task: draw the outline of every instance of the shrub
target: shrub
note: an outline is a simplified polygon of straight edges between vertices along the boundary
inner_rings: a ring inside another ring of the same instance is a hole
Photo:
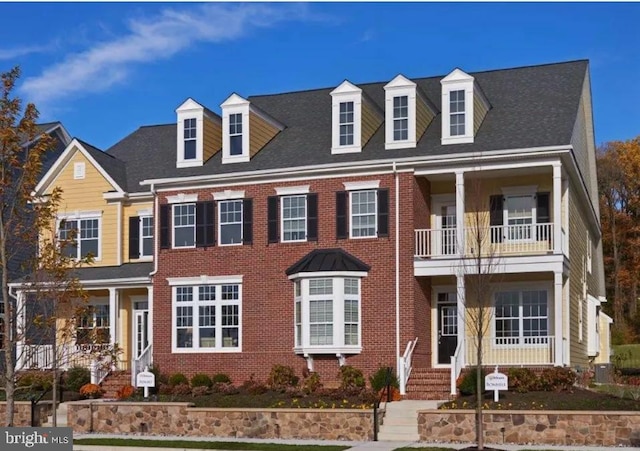
[[[178,385],[184,384],[188,385],[188,381],[189,382],[187,378],[184,374],[180,373],[175,373],[170,376],[168,382],[170,386],[174,387]]]
[[[576,381],[576,374],[569,368],[553,367],[555,368],[545,368],[542,372],[539,378],[539,384],[540,390],[547,391],[559,391],[570,390]]]
[[[186,383],[180,383],[172,387],[172,394],[175,395],[191,395],[192,393],[191,387]]]
[[[74,366],[66,372],[65,380],[65,384],[66,389],[71,391],[78,392],[83,385],[90,383],[91,379],[90,373],[89,369],[82,367],[78,366]]]
[[[364,376],[361,370],[357,369],[349,365],[345,365],[341,367],[340,366],[339,375],[341,382],[341,388],[346,389],[359,389],[364,388],[366,384]]]
[[[171,395],[172,393],[172,387],[169,385],[164,383],[160,383],[157,388],[157,393],[161,395]]]
[[[477,382],[477,368],[471,367],[462,377],[458,385],[458,389],[462,395],[471,395],[476,394]],[[485,372],[483,369],[481,372],[481,378],[483,381],[485,376]],[[484,385],[485,384],[481,383],[482,390],[484,393]]]
[[[192,394],[194,397],[203,396],[207,395],[209,392],[209,387],[201,385],[199,386],[194,386],[192,390]]]
[[[319,388],[323,387],[321,382],[319,373],[313,372],[309,372],[307,378],[306,376],[303,382],[303,391],[308,394],[316,392]]]
[[[230,378],[227,374],[221,373],[216,373],[212,378],[212,382],[216,384],[228,384],[232,383]]]
[[[297,386],[299,379],[295,374],[292,367],[283,365],[275,364],[271,369],[267,383],[269,387],[276,390],[280,390],[285,389],[288,387],[293,387]]]
[[[51,389],[53,385],[53,377],[52,373],[46,372],[32,372],[24,374],[18,381],[17,384],[20,387],[26,388],[31,391],[47,391]]]
[[[194,375],[191,379],[191,385],[193,388],[200,387],[204,387],[209,388],[211,387],[213,383],[211,378],[207,375],[205,374],[199,373]]]
[[[389,380],[391,387],[399,388],[399,382],[392,368],[390,367],[379,367],[374,374],[369,377],[369,381],[372,388],[375,392],[379,392],[384,389],[386,389],[387,379],[388,372],[390,371]]]
[[[539,386],[539,382],[537,377],[533,371],[527,368],[509,368],[508,375],[509,389],[519,393],[524,393],[538,390]]]
[[[130,385],[126,385],[122,387],[116,392],[116,398],[119,400],[124,400],[130,398],[135,392],[135,388]]]
[[[265,385],[259,382],[254,380],[254,375],[252,374],[249,379],[242,384],[241,388],[248,392],[250,394],[254,395],[258,395],[266,393],[268,389]]]
[[[95,399],[99,398],[103,395],[103,391],[100,386],[90,383],[84,385],[80,388],[79,393],[85,398],[91,399]]]

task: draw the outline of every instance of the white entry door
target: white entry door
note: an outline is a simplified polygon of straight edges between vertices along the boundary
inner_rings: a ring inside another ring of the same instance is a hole
[[[134,358],[139,358],[147,347],[149,343],[148,332],[149,334],[149,313],[148,308],[136,308],[134,311]]]

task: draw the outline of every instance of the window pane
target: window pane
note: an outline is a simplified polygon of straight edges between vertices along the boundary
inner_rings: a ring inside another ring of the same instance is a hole
[[[240,135],[236,136],[231,136],[230,139],[230,155],[242,155],[243,151],[242,148],[242,137],[243,136]]]
[[[309,295],[331,295],[333,292],[333,279],[310,279],[309,282]]]
[[[220,244],[242,244],[242,211],[243,201],[225,201],[220,203]]]
[[[351,228],[353,237],[367,237],[376,235],[376,190],[351,192]]]
[[[306,196],[302,195],[300,196],[287,196],[282,198],[283,241],[301,241],[306,239]]]
[[[353,145],[354,141],[354,102],[341,102],[339,108],[340,108],[339,119],[340,130],[339,135],[339,141],[341,146],[346,145]]]
[[[174,247],[189,247],[195,245],[195,204],[182,204],[180,205],[174,205],[173,209],[174,213]]]
[[[243,131],[242,126],[242,114],[231,114],[229,117],[229,125],[230,147],[230,155],[242,155],[243,151],[242,146],[242,135]]]
[[[184,145],[184,159],[186,160],[195,159],[196,157],[196,140],[185,140]]]
[[[332,300],[311,300],[309,304],[310,309],[309,313],[310,323],[310,345],[329,345],[333,344],[333,304]]]

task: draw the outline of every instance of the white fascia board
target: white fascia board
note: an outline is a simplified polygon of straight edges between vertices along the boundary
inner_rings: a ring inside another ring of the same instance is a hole
[[[470,75],[458,68],[456,68],[441,80],[441,84],[444,85],[452,83],[457,83],[467,81],[474,81],[474,77]]]
[[[188,277],[167,278],[168,286],[184,286],[203,285],[226,284],[242,284],[243,279],[243,275],[215,276],[200,275],[202,276]]]
[[[177,107],[175,111],[176,113],[185,112],[189,112],[200,111],[204,110],[204,106],[199,103],[193,99],[194,98],[189,97],[178,107]]]
[[[133,286],[137,286],[143,288],[147,288],[151,287],[151,277],[138,277],[134,278],[101,279],[91,280],[81,280],[79,281],[84,288],[90,287],[95,289],[106,288],[130,288]],[[49,286],[57,282],[31,282],[25,283],[16,282],[8,284],[10,287],[21,291],[29,292],[38,290],[37,286]]]
[[[360,271],[320,271],[316,272],[302,272],[293,274],[288,276],[288,279],[293,280],[301,278],[350,278],[360,278],[367,277],[368,272]]]

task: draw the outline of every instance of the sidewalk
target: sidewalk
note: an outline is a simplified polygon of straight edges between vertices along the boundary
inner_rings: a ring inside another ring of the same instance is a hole
[[[431,447],[448,448],[458,450],[475,444],[459,444],[400,441],[390,442],[379,441],[375,442],[364,442],[325,440],[266,439],[222,437],[196,437],[174,436],[142,435],[90,434],[76,434],[73,439],[90,438],[121,438],[147,440],[175,440],[211,442],[267,443],[290,445],[335,445],[352,446],[348,450],[363,451],[391,451],[403,447]],[[506,451],[535,450],[580,451],[606,451],[637,450],[633,447],[611,447],[577,446],[529,445],[488,444],[484,446]],[[110,447],[106,446],[83,445],[74,445],[73,450],[78,451],[127,451],[187,451],[181,448]],[[211,451],[205,450],[189,449],[189,451]]]

